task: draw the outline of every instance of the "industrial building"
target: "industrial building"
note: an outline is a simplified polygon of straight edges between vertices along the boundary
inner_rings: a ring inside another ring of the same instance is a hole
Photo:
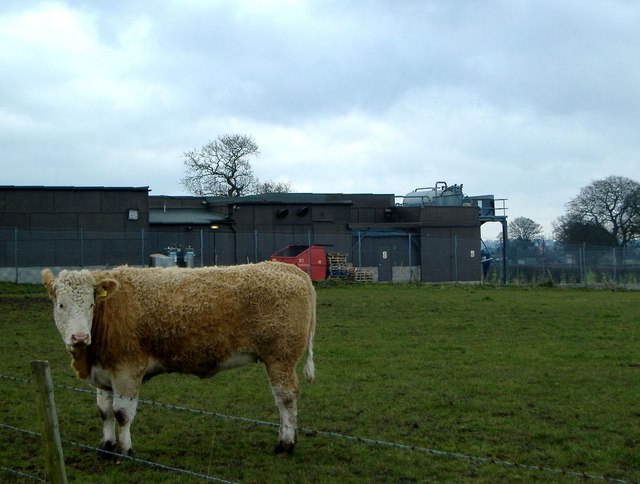
[[[123,264],[148,266],[151,254],[166,253],[169,248],[194,254],[195,265],[229,265],[266,260],[284,247],[291,245],[321,246],[329,254],[344,254],[350,266],[370,271],[373,280],[380,282],[417,282],[478,281],[482,279],[480,226],[487,221],[507,222],[503,211],[497,213],[493,196],[466,197],[460,185],[449,186],[439,181],[434,187],[416,190],[398,199],[392,194],[338,194],[278,193],[237,197],[150,196],[148,187],[35,187],[0,186],[0,280],[20,279],[20,272],[47,266],[60,267],[91,267]]]

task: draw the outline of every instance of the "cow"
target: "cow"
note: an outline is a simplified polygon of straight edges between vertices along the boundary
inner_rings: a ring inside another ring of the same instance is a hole
[[[181,268],[138,268],[123,266],[108,270],[62,270],[56,279],[48,268],[42,271],[42,281],[53,304],[54,321],[72,358],[72,366],[78,377],[96,387],[98,409],[103,422],[101,449],[126,456],[132,453],[130,428],[136,413],[140,385],[146,380],[161,373],[176,372],[210,377],[221,371],[240,367],[253,362],[264,363],[280,419],[277,444],[273,452],[279,454],[292,454],[296,444],[298,383],[296,365],[302,355],[307,354],[302,375],[311,383],[314,378],[313,344],[316,320],[316,293],[309,276],[295,266],[278,262],[263,262],[229,267]]]

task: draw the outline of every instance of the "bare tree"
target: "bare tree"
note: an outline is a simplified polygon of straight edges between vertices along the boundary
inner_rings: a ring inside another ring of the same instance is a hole
[[[184,162],[186,174],[182,181],[183,186],[191,193],[202,196],[212,195],[235,197],[254,192],[258,182],[254,174],[249,159],[258,155],[258,146],[250,136],[235,134],[218,136],[217,140],[211,141],[198,150],[189,151],[184,153]]]
[[[291,191],[291,184],[286,181],[277,182],[272,180],[264,182],[258,182],[256,186],[255,192],[258,194],[275,193],[285,193]]]
[[[542,239],[543,233],[543,229],[541,225],[529,218],[525,217],[518,217],[509,223],[508,228],[508,233],[511,240],[517,239],[522,241],[534,243],[538,240]]]
[[[581,189],[578,195],[567,204],[568,211],[565,217],[573,223],[588,227],[596,227],[608,231],[617,241],[619,245],[623,246],[640,237],[640,184],[628,178],[619,176],[610,176],[604,179],[594,181],[589,185]]]
[[[186,174],[182,181],[182,185],[190,192],[199,196],[225,196],[232,197],[253,194],[291,192],[291,184],[285,181],[277,182],[272,180],[261,182],[255,176],[249,159],[259,154],[258,147],[254,140],[249,136],[237,134],[219,136],[216,140],[211,141],[198,150],[183,153]]]

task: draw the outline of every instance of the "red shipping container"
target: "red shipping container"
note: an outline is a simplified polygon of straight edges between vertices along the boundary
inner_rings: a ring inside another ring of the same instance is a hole
[[[295,265],[310,275],[312,281],[317,281],[326,279],[326,273],[327,269],[326,256],[324,247],[313,245],[309,247],[308,245],[301,245],[291,244],[280,250],[271,256],[269,260],[293,264]]]

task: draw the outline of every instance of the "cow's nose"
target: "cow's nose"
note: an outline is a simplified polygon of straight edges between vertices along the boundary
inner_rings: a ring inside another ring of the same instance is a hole
[[[76,334],[72,334],[71,339],[72,344],[75,345],[83,344],[87,345],[89,343],[90,335],[86,333],[74,333]]]

